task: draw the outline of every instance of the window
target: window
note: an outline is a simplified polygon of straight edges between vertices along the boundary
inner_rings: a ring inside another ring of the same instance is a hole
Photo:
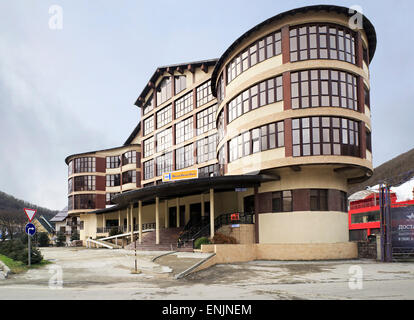
[[[335,155],[352,156],[359,157],[359,122],[344,118],[330,117],[307,117],[307,118],[292,119],[292,134],[293,156]]]
[[[175,125],[176,137],[176,142],[174,143],[178,144],[183,142],[193,137],[193,116],[191,116]]]
[[[69,196],[68,199],[68,211],[70,211],[74,209],[73,196]]]
[[[179,99],[175,101],[175,117],[176,119],[184,115],[193,110],[193,93],[191,90],[191,92],[187,94]]]
[[[229,162],[231,162],[238,159],[249,155],[253,153],[259,152],[284,146],[284,122],[280,120],[280,122],[268,124],[251,130],[244,133],[234,138],[229,141]]]
[[[363,62],[364,60],[366,64],[369,65],[369,59],[368,50],[365,46],[364,44],[363,47]]]
[[[176,170],[179,170],[193,165],[194,163],[193,144],[189,144],[176,150]]]
[[[120,186],[120,174],[113,174],[109,175],[106,175],[106,186],[109,187]]]
[[[136,172],[135,170],[131,170],[122,173],[122,184],[132,183],[136,183]]]
[[[164,102],[171,98],[172,94],[171,89],[171,77],[167,77],[163,79],[157,89],[157,106],[158,106]]]
[[[78,177],[74,177],[74,191],[95,191],[96,189],[96,177],[94,176],[80,176]]]
[[[281,33],[282,32],[278,31],[262,38],[252,44],[247,48],[230,61],[226,67],[227,81],[227,85],[240,74],[248,69],[252,66],[258,63],[277,55],[281,54]]]
[[[132,164],[136,164],[136,151],[128,151],[122,155],[122,165]]]
[[[337,107],[348,108],[356,111],[358,107],[357,98],[357,77],[349,73],[333,70],[324,69],[322,70],[309,70],[297,72],[291,74],[291,87],[292,109],[315,107]]]
[[[218,135],[218,140],[219,142],[223,139],[225,134],[224,125],[224,110],[225,109],[221,110],[219,114],[217,123]]]
[[[72,193],[73,191],[73,178],[70,178],[68,181],[68,194]]]
[[[272,212],[289,212],[293,211],[292,191],[290,190],[286,190],[288,191],[281,191],[273,192],[272,195]]]
[[[351,222],[352,224],[357,223],[378,222],[380,221],[380,211],[370,211],[372,212],[367,212],[352,214],[351,217]]]
[[[370,95],[369,90],[364,87],[364,102],[367,107],[370,108]]]
[[[197,149],[197,163],[199,164],[216,158],[217,135],[218,134],[215,134],[197,141],[196,143]]]
[[[290,30],[290,61],[292,62],[313,59],[331,59],[345,61],[355,64],[356,63],[355,52],[355,39],[354,32],[341,26],[333,25],[310,24],[301,26],[293,27]]]
[[[283,100],[282,76],[278,76],[264,81],[258,84],[251,87],[240,94],[230,101],[228,105],[228,122],[231,122],[245,113],[262,106]]]
[[[310,210],[313,211],[328,211],[328,190],[324,189],[311,189],[310,192]]]
[[[365,128],[366,132],[366,149],[371,152],[372,152],[372,145],[371,132],[366,129]]]
[[[106,157],[106,168],[116,168],[120,167],[121,163],[121,161],[120,156],[110,156]]]
[[[157,134],[156,138],[156,142],[157,146],[156,147],[156,151],[159,152],[163,151],[171,147],[172,145],[172,127],[171,127],[164,130]]]
[[[154,102],[153,95],[151,95],[143,107],[143,114],[145,115],[154,109]]]
[[[197,87],[196,91],[197,107],[201,106],[207,103],[212,100],[214,98],[211,92],[211,80],[210,80],[206,82],[198,87]]]
[[[174,77],[175,81],[175,93],[173,94],[177,94],[186,89],[186,76],[176,76]]]
[[[96,195],[94,194],[81,194],[79,195],[75,195],[73,199],[74,199],[74,208],[75,210],[82,209],[95,209],[96,207],[95,202],[96,204]]]
[[[147,139],[143,141],[144,151],[144,157],[147,157],[152,155],[153,153],[154,155],[154,136],[151,136],[153,137]]]
[[[211,165],[199,168],[198,171],[199,178],[208,177],[218,176],[219,175],[218,164],[213,164]]]
[[[81,158],[78,158],[74,160],[74,173],[89,172],[96,172],[96,159],[93,157],[85,157]]]
[[[148,118],[144,120],[144,135],[147,135],[153,132],[154,130],[154,117],[153,115]]]
[[[218,154],[219,173],[220,175],[224,175],[225,173],[225,166],[226,162],[224,145],[219,149]]]
[[[115,192],[117,193],[106,193],[106,204],[108,205],[113,204],[112,200],[115,196],[119,194],[119,192]]]
[[[173,170],[173,163],[172,152],[170,152],[156,158],[157,174],[155,175],[159,176],[166,172],[174,171]]]
[[[73,173],[73,161],[70,161],[68,164],[68,176],[72,175]]]
[[[154,159],[151,159],[151,160],[144,162],[144,178],[145,180],[150,179],[154,177]]]
[[[217,106],[216,104],[212,106],[201,111],[196,115],[197,123],[197,135],[200,135],[214,128],[215,128],[215,120],[214,118]]]
[[[217,86],[217,101],[219,105],[223,100],[225,96],[224,93],[224,82],[223,75],[222,73],[218,79]]]
[[[157,113],[157,128],[160,128],[172,121],[172,105],[170,104],[158,112]]]

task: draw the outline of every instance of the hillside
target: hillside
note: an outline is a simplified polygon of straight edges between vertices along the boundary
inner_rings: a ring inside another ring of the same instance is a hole
[[[37,206],[33,204],[16,198],[6,193],[0,191],[0,214],[4,212],[13,213],[20,213],[24,215],[23,208],[28,208],[37,209],[37,216],[43,215],[49,220],[55,215],[56,215],[58,211],[49,210],[49,209]]]
[[[373,175],[366,181],[362,183],[350,187],[349,193],[351,194],[357,191],[364,190],[368,186],[373,186],[382,183],[386,182],[393,186],[397,186],[407,181],[414,176],[414,149],[411,150],[402,154],[386,162],[374,169]]]

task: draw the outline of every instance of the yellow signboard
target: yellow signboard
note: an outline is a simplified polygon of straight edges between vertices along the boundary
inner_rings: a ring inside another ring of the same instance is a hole
[[[198,178],[198,169],[190,169],[186,170],[176,171],[164,173],[162,176],[162,181],[164,182],[168,182],[181,180]]]

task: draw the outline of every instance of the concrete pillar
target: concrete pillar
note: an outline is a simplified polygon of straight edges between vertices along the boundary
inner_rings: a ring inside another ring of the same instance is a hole
[[[176,201],[176,212],[177,228],[180,227],[180,207],[179,198],[177,198]]]
[[[204,217],[205,215],[205,206],[204,199],[204,195],[205,194],[201,193],[200,202],[201,200],[201,216]]]
[[[131,233],[131,242],[133,242],[134,238],[133,236],[134,234],[133,230],[134,232],[133,217],[133,204],[131,204],[130,207],[130,217]]]
[[[103,233],[105,230],[104,231],[105,226],[105,216],[103,213],[102,217],[102,221]]]
[[[142,241],[142,201],[139,201],[138,212],[138,217],[139,233],[139,242],[141,245]]]
[[[214,236],[215,231],[214,228],[214,189],[210,189],[210,237],[213,238]]]
[[[126,233],[128,233],[129,229],[129,208],[128,206],[126,211],[127,225],[127,229]]]
[[[168,227],[169,218],[168,211],[168,200],[165,200],[165,212],[164,221],[164,225],[167,230]]]
[[[159,244],[159,228],[160,230],[159,221],[159,197],[156,197],[155,209],[155,213],[156,233],[156,244]]]
[[[121,210],[119,210],[118,213],[118,222],[119,220],[118,225],[119,229],[121,226]]]

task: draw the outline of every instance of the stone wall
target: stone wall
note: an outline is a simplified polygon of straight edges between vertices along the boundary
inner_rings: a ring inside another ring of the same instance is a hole
[[[255,243],[255,231],[254,224],[240,224],[239,227],[232,227],[232,225],[226,225],[217,230],[217,233],[220,233],[225,235],[228,236],[234,237],[237,241],[238,244],[251,244]]]

